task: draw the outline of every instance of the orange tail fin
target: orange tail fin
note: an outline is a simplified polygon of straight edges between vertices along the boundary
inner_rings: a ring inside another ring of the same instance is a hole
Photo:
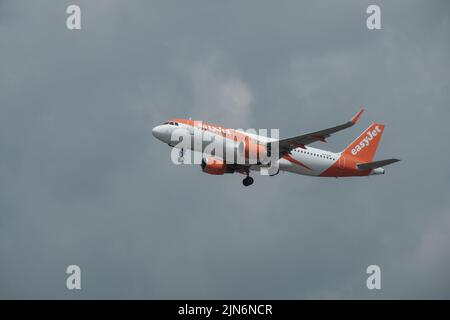
[[[371,162],[374,157],[380,140],[384,129],[384,125],[375,123],[370,126],[356,139],[342,152],[345,156],[357,158],[363,162]]]

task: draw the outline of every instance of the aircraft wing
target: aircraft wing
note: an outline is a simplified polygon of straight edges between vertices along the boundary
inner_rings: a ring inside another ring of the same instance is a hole
[[[309,133],[285,139],[278,140],[279,146],[279,152],[280,156],[289,153],[293,149],[300,147],[303,148],[307,145],[317,141],[327,142],[325,139],[331,136],[331,134],[341,131],[352,126],[357,122],[364,110],[365,109],[361,109],[352,119],[343,124],[332,127],[318,131]],[[268,143],[268,149],[271,150],[271,143]]]

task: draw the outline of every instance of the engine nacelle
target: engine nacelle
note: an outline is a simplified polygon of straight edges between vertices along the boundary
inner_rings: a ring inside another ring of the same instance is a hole
[[[266,146],[258,143],[254,141],[250,138],[246,138],[245,141],[240,142],[238,149],[239,155],[245,159],[246,163],[255,164],[268,160],[268,155]]]
[[[231,167],[226,164],[223,160],[213,157],[203,157],[201,167],[203,172],[214,175],[222,175],[226,173],[232,173],[235,171]]]

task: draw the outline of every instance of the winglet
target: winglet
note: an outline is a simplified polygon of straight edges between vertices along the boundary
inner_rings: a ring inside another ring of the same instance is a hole
[[[360,108],[362,109],[349,121],[353,124],[355,124],[357,122],[364,111],[364,108]]]

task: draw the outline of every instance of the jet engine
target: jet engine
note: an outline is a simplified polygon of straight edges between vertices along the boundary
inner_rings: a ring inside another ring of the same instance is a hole
[[[222,175],[226,173],[234,173],[235,170],[230,166],[228,165],[222,160],[218,158],[212,157],[204,157],[202,160],[201,167],[203,172],[214,175]]]

